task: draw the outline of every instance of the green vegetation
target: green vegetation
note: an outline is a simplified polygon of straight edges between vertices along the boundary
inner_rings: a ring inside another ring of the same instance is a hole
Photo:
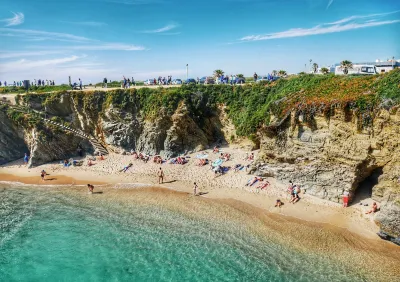
[[[71,86],[64,84],[63,85],[51,86],[30,86],[29,91],[29,92],[44,93],[50,92],[53,91],[60,91],[71,90]],[[0,90],[0,94],[14,93],[21,94],[26,92],[25,87],[9,86],[7,87],[1,87]]]
[[[79,108],[84,108],[86,113],[93,115],[100,115],[111,106],[144,118],[151,120],[162,117],[162,113],[172,115],[183,101],[186,105],[193,119],[201,125],[208,118],[214,115],[221,104],[226,105],[226,113],[236,127],[238,136],[246,136],[254,139],[257,129],[270,123],[270,115],[272,114],[278,118],[282,118],[292,111],[302,112],[309,121],[317,114],[324,114],[328,116],[333,108],[339,107],[346,110],[351,110],[360,116],[360,126],[365,126],[369,124],[375,112],[383,102],[390,99],[390,105],[400,104],[400,68],[386,74],[371,76],[336,76],[332,74],[324,75],[304,74],[261,84],[247,84],[242,86],[220,85],[186,85],[174,88],[146,88],[125,90],[121,89],[105,92],[100,90],[84,92],[78,91],[71,92],[49,93],[48,95],[30,94],[22,96],[25,104],[31,101],[38,102],[48,106],[56,102],[62,94],[71,95]],[[13,116],[14,119],[19,120],[21,116]]]

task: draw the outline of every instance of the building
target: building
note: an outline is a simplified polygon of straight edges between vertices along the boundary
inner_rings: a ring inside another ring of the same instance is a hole
[[[376,71],[376,73],[384,73],[400,67],[400,61],[391,60],[387,61],[381,61],[377,60],[376,62],[369,62],[353,63],[353,70],[349,70],[349,74],[354,73],[365,73],[361,70],[365,68],[370,69],[370,67],[374,67]],[[339,63],[330,67],[330,72],[332,72],[336,74],[343,74],[340,67],[340,63]],[[369,73],[369,72],[366,74],[374,74],[375,72],[374,70],[374,73]]]

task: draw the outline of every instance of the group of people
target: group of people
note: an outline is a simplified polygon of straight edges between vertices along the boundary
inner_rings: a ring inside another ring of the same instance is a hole
[[[133,79],[126,79],[124,75],[123,77],[122,86],[123,89],[127,89],[130,88],[131,85],[134,86],[136,85],[136,83],[133,77],[131,78]],[[106,78],[105,79],[106,81]]]
[[[49,80],[39,79],[37,80],[35,79],[32,81],[32,85],[35,86],[54,86],[55,84],[54,80]],[[1,82],[0,80],[0,87],[3,86],[5,87],[10,86],[22,87],[24,85],[23,82],[24,81],[13,81],[13,83],[11,84],[7,83],[7,81]]]

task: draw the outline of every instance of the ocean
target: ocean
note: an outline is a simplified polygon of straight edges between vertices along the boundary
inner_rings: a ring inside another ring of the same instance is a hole
[[[261,235],[256,229],[240,220],[230,220],[236,217],[234,210],[224,204],[201,202],[194,204],[187,200],[188,196],[181,196],[172,204],[167,204],[173,195],[151,196],[153,192],[134,196],[136,200],[114,200],[107,197],[107,193],[88,195],[85,187],[79,187],[72,190],[62,187],[45,187],[14,184],[0,184],[0,281],[367,281],[362,271],[355,271],[353,267],[313,252],[305,252]],[[161,204],[155,204],[154,198],[158,199]]]

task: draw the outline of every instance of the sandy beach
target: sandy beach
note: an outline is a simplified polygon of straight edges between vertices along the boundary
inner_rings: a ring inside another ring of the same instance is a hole
[[[123,155],[111,154],[103,160],[95,161],[93,166],[87,166],[86,159],[82,167],[65,167],[57,162],[51,163],[28,169],[21,160],[16,161],[0,167],[0,181],[18,182],[37,185],[83,185],[90,183],[96,186],[96,190],[102,190],[105,194],[114,189],[121,190],[146,186],[167,188],[176,191],[193,194],[193,182],[197,182],[202,197],[213,199],[239,201],[261,209],[270,213],[283,215],[311,222],[324,223],[343,228],[369,239],[379,239],[376,233],[379,229],[373,220],[373,215],[363,214],[368,208],[357,204],[345,209],[339,204],[324,200],[305,194],[301,194],[301,200],[295,204],[289,203],[289,197],[286,192],[288,183],[281,183],[273,178],[266,178],[272,184],[264,190],[256,189],[259,183],[251,187],[245,185],[253,176],[247,174],[245,169],[235,173],[232,169],[223,175],[216,177],[208,165],[201,167],[197,166],[199,153],[188,155],[189,162],[183,165],[165,163],[161,165],[154,163],[151,158],[148,163],[138,160],[134,160],[131,155]],[[237,164],[247,165],[251,162],[244,159],[248,153],[235,145],[221,150],[225,153],[230,153],[232,157],[229,161],[224,162],[224,166],[233,166]],[[157,172],[161,166],[165,174],[164,184],[158,185]],[[217,159],[219,155],[207,150],[208,159],[213,160]],[[276,199],[281,199],[284,204],[281,208],[274,207]],[[43,169],[47,172],[46,181],[41,180],[40,173]],[[130,163],[134,165],[126,172],[120,172],[121,169]],[[370,202],[373,200],[365,200],[362,202]]]

